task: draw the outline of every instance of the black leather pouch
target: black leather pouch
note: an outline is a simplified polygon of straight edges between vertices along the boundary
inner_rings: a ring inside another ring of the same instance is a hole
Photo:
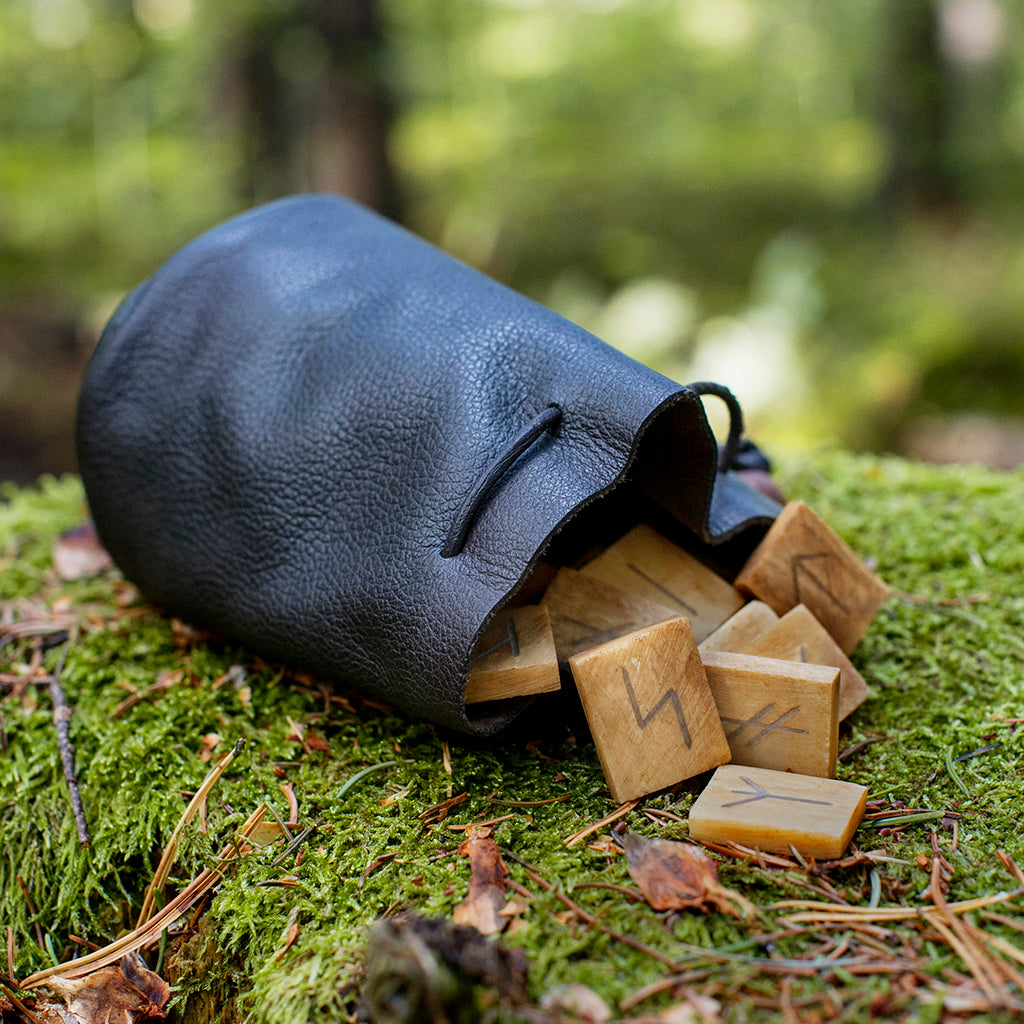
[[[126,576],[166,610],[230,636],[275,659],[307,667],[435,722],[478,734],[494,732],[529,702],[508,701],[465,707],[462,697],[472,648],[495,611],[516,596],[541,556],[564,561],[644,518],[699,549],[729,573],[761,537],[779,507],[724,470],[698,393],[649,370],[567,321],[462,264],[377,215],[339,198],[305,195],[261,207],[219,226],[178,252],[125,300],[107,327],[87,369],[80,400],[77,435],[80,469],[100,537]]]

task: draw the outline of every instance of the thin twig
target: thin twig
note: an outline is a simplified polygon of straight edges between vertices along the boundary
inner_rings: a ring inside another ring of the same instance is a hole
[[[624,803],[615,810],[598,821],[566,838],[562,841],[566,847],[574,846],[584,838],[608,824],[629,813],[637,806],[639,800],[635,799]]]
[[[111,714],[111,718],[119,718],[125,712],[144,700],[148,697],[166,690],[177,684],[178,679],[172,678],[156,682],[142,689],[138,689],[118,705]]]
[[[959,763],[994,751],[1000,748],[1002,744],[997,742],[976,749],[966,754],[957,757],[953,759],[953,763]]]
[[[73,710],[68,704],[60,678],[64,668],[70,647],[74,642],[74,637],[68,637],[59,662],[51,677],[48,688],[53,708],[53,717],[57,738],[57,743],[67,786],[79,841],[83,847],[89,847],[91,842],[74,766],[74,747],[71,741],[69,724]]]
[[[619,933],[605,925],[596,917],[585,910],[554,886],[528,869],[528,873],[532,880],[565,906],[574,914],[587,924],[595,927],[611,938],[637,951],[647,955],[673,970],[677,969],[676,961],[657,950],[643,944],[627,935]]]
[[[477,821],[467,824],[449,824],[445,827],[453,831],[467,831],[478,829],[486,828],[506,820],[512,819],[518,817],[513,812],[502,816],[484,821]]]
[[[888,742],[889,737],[881,736],[877,736],[864,739],[851,745],[838,754],[838,760],[845,761],[868,746],[877,742]]]
[[[501,806],[522,807],[541,806],[563,802],[569,799],[571,794],[567,793],[556,797],[546,799],[534,800],[507,800],[494,797],[488,797],[484,798],[489,802]]]
[[[0,983],[0,993],[3,993],[17,1012],[30,1024],[45,1024],[42,1020],[23,1003],[19,1000],[12,990],[6,984]]]
[[[299,848],[316,830],[317,826],[313,825],[307,827],[295,836],[278,857],[275,858],[271,865],[273,867],[277,867],[282,863],[292,854],[296,852]]]
[[[574,885],[572,891],[574,892],[585,889],[599,889],[616,892],[625,896],[632,902],[642,902],[644,898],[641,892],[637,889],[612,883],[600,882],[582,882]]]
[[[705,979],[710,972],[711,968],[701,968],[671,975],[667,977],[656,981],[638,990],[631,995],[622,999],[618,1005],[620,1011],[626,1012],[652,996],[688,983]]]
[[[21,874],[16,874],[16,880],[22,891],[26,907],[33,922],[36,935],[37,944],[40,949],[45,949],[43,933],[38,918],[38,912],[32,899],[27,884]]]

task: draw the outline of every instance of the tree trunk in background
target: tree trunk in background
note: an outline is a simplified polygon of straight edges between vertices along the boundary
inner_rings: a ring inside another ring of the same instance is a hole
[[[959,205],[962,195],[948,162],[950,122],[948,72],[945,58],[941,51],[937,4],[931,0],[888,0],[885,21],[887,29],[888,51],[881,63],[881,120],[888,129],[891,149],[890,173],[879,195],[881,207],[891,212],[896,208],[911,208],[926,211],[936,211]]]
[[[304,191],[328,191],[346,195],[395,218],[401,214],[398,195],[386,148],[391,115],[384,40],[373,0],[296,0],[287,8],[261,18],[251,26],[240,61],[250,150],[250,179],[244,184],[253,203]]]

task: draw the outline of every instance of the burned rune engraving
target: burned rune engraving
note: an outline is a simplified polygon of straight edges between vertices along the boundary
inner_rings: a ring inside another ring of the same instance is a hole
[[[665,705],[670,703],[673,707],[686,747],[691,749],[692,743],[690,734],[677,692],[674,688],[668,690],[647,715],[642,715],[626,666],[620,666],[628,698],[637,724],[641,731],[645,730],[647,726],[659,713]]]
[[[820,580],[806,563],[819,559],[826,559],[831,557],[829,552],[818,552],[794,555],[791,560],[793,584],[796,604],[806,603],[801,594],[801,576],[805,577],[823,593],[843,612],[847,615],[851,614],[851,609],[832,593],[828,586]]]
[[[733,725],[737,727],[726,734],[730,744],[749,728],[756,728],[759,732],[743,741],[745,747],[753,747],[769,735],[775,732],[791,734],[807,734],[807,730],[786,726],[784,723],[800,712],[800,705],[794,706],[771,722],[764,721],[765,717],[774,711],[776,704],[770,703],[748,719],[721,718],[723,724]]]
[[[627,563],[627,567],[639,576],[647,583],[655,588],[661,593],[680,606],[692,616],[696,618],[699,614],[698,610],[694,608],[632,563]]]
[[[507,636],[501,641],[485,651],[470,659],[474,662],[478,661],[494,653],[507,645],[509,646],[513,657],[518,657],[520,653],[519,641],[513,620],[510,616],[507,620]]]
[[[738,790],[732,790],[735,794],[746,797],[746,799],[723,804],[722,808],[733,807],[766,799],[775,799],[792,802],[797,802],[827,806],[832,806],[831,801],[818,800],[771,793],[763,787],[749,778],[741,776],[741,781],[750,787],[750,791]]]

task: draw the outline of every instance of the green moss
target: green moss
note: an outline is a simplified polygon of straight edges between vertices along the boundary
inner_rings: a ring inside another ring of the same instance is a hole
[[[316,826],[300,850],[279,864],[280,845],[250,853],[229,873],[204,914],[201,936],[168,955],[181,1019],[271,1022],[343,1019],[353,1008],[367,928],[378,915],[406,909],[448,917],[466,890],[469,862],[455,853],[464,833],[451,827],[503,816],[495,835],[509,857],[511,877],[535,894],[519,930],[505,940],[528,951],[532,998],[561,981],[589,984],[612,1006],[667,974],[662,962],[566,915],[564,904],[530,878],[531,869],[598,919],[601,925],[706,974],[730,1021],[783,1019],[750,1001],[751,994],[778,995],[779,978],[760,971],[765,956],[804,957],[811,939],[780,934],[775,910],[749,925],[719,914],[662,914],[591,882],[632,886],[623,858],[562,840],[613,809],[586,727],[572,710],[535,717],[492,741],[472,741],[364,704],[353,694],[332,703],[240,648],[183,636],[152,609],[118,607],[119,581],[113,571],[88,582],[60,583],[49,568],[53,538],[84,515],[80,486],[70,478],[7,494],[0,508],[0,599],[9,612],[42,614],[64,597],[94,621],[69,652],[62,679],[75,711],[71,736],[93,844],[84,850],[76,839],[56,750],[47,691],[31,689],[0,703],[6,750],[0,761],[0,890],[21,976],[72,952],[71,933],[102,944],[131,926],[161,851],[185,804],[210,767],[199,757],[208,734],[220,735],[217,756],[239,738],[247,743],[208,801],[208,834],[189,828],[171,881],[179,885],[206,865],[260,800],[288,815],[281,783],[293,783],[301,827]],[[929,876],[915,858],[932,853],[932,833],[952,867],[951,900],[990,894],[1013,886],[995,853],[1001,849],[1024,864],[1019,812],[1024,772],[1024,719],[1023,473],[999,475],[972,468],[940,469],[829,452],[783,463],[779,475],[788,495],[805,499],[896,589],[853,658],[876,693],[844,729],[842,746],[873,740],[841,763],[840,776],[865,785],[876,799],[960,815],[954,851],[951,818],[858,831],[856,843],[885,857],[874,867],[881,902],[919,905]],[[844,1020],[867,1020],[879,1005],[913,1021],[940,1019],[940,1003],[892,989],[888,978],[841,975],[830,982]],[[805,874],[724,861],[720,879],[764,908],[782,898],[815,898]],[[894,928],[897,942],[929,955],[928,974],[965,969],[947,945],[929,942],[912,923]],[[828,879],[849,902],[866,903],[872,887],[868,865],[832,871]],[[623,821],[640,833],[685,839],[685,823],[657,823],[636,810]],[[694,792],[685,785],[644,802],[685,818]],[[441,822],[419,817],[425,809],[463,791],[469,796]],[[793,980],[793,999],[825,992],[825,982],[816,977]],[[170,683],[114,716],[126,697],[159,681]],[[297,741],[294,722],[324,739],[328,750]],[[2,649],[9,661],[23,661],[30,648],[24,641]],[[494,803],[567,797],[563,802],[527,807]],[[357,771],[385,762],[393,763],[342,789]],[[637,1011],[669,1005],[666,993],[647,999]],[[451,776],[442,763],[445,740],[451,750]]]

